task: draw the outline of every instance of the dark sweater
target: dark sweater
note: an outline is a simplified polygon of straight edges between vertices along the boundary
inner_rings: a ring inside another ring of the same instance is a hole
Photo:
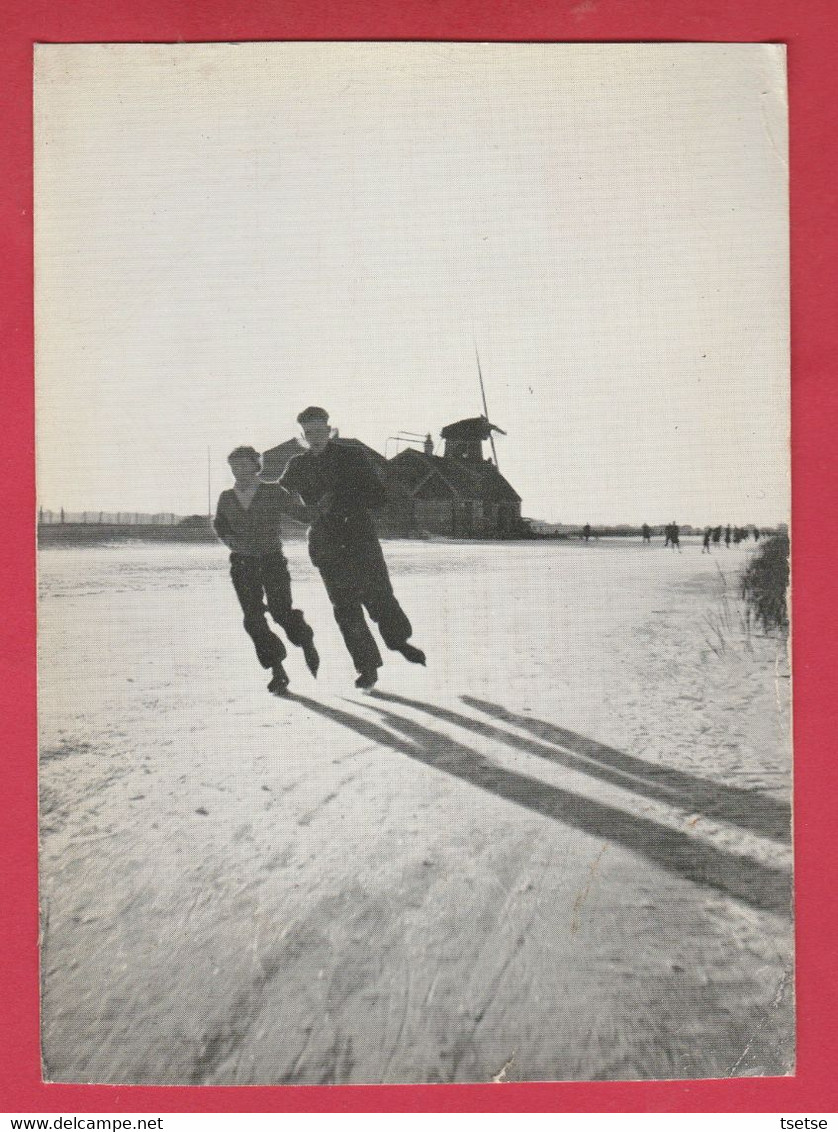
[[[304,518],[298,505],[294,503],[287,491],[275,484],[262,483],[258,487],[249,507],[245,508],[239,500],[234,489],[225,490],[220,496],[213,525],[217,535],[234,553],[250,556],[282,552],[280,520],[283,515],[298,519]]]

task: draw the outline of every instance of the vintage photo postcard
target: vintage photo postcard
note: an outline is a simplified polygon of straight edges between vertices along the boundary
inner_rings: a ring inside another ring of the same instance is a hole
[[[655,1080],[791,1075],[795,1062],[788,564],[789,428],[787,135],[784,48],[759,44],[258,43],[47,45],[35,55],[35,214],[39,621],[39,734],[42,1071],[46,1081],[173,1086]]]

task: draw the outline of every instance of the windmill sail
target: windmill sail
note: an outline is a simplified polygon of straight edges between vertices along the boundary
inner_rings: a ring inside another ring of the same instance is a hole
[[[484,414],[487,423],[489,419],[485,390],[480,362],[478,349],[475,342],[475,349],[477,364]],[[495,467],[499,470],[499,466],[493,436],[490,429],[489,438]]]

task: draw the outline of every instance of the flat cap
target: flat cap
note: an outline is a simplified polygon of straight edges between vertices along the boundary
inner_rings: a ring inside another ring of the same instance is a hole
[[[303,425],[310,422],[317,420],[328,422],[329,416],[328,412],[320,406],[309,406],[299,413],[296,419],[298,423]]]

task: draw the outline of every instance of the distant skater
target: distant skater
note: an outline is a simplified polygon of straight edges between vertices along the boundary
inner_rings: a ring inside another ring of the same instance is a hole
[[[651,543],[651,529],[649,525],[645,523],[642,526],[642,538],[644,543],[649,544]]]
[[[729,549],[731,541],[731,526],[727,525],[725,529],[725,545]]]
[[[676,549],[681,553],[680,542],[680,530],[677,523],[674,522],[668,526],[669,540],[673,550]]]
[[[582,531],[584,541],[588,542],[591,536],[591,525],[586,523],[583,528],[583,533]]]
[[[710,544],[712,533],[712,529],[708,526],[704,532],[702,549],[702,553],[710,553]]]
[[[295,646],[302,648],[307,665],[313,676],[317,675],[320,660],[313,641],[313,632],[299,609],[293,609],[290,578],[281,543],[280,516],[298,510],[287,492],[277,485],[262,483],[257,478],[261,468],[261,457],[253,447],[241,446],[231,452],[228,459],[235,481],[234,487],[220,493],[213,526],[218,536],[230,550],[230,576],[244,616],[244,627],[253,642],[261,667],[273,669],[268,691],[282,695],[290,683],[283,665],[288,653],[282,640],[272,631],[265,616],[266,610]]]
[[[716,526],[718,527],[713,528],[712,537],[712,543],[717,546],[720,545],[721,540],[722,530],[721,526]]]
[[[373,688],[383,661],[366,620],[364,610],[377,625],[387,647],[402,654],[410,662],[425,665],[425,653],[407,642],[412,634],[411,624],[395,597],[370,510],[380,508],[385,502],[384,488],[361,450],[335,440],[325,410],[314,405],[301,412],[297,418],[309,449],[290,460],[279,483],[301,499],[314,517],[309,532],[309,557],[319,571],[333,606],[334,615],[357,671],[356,688]]]

